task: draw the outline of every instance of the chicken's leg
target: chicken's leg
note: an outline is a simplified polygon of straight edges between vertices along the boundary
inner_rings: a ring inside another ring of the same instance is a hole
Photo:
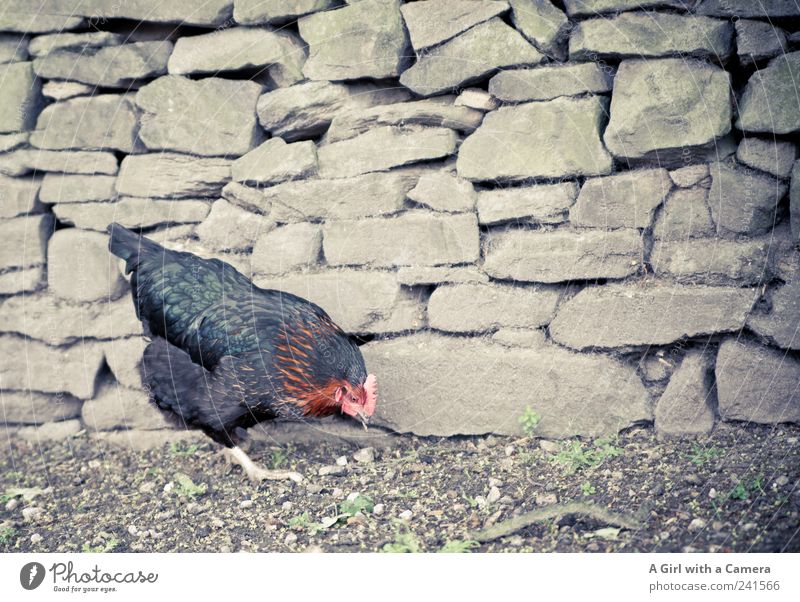
[[[303,481],[303,476],[297,472],[282,470],[269,470],[255,464],[245,451],[237,446],[230,448],[224,448],[223,453],[227,456],[228,460],[241,466],[251,481],[257,483],[263,480],[290,480],[299,483]]]

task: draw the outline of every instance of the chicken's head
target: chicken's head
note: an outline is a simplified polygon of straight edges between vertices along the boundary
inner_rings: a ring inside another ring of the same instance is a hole
[[[345,383],[336,389],[334,396],[336,403],[340,404],[341,412],[360,420],[365,427],[368,423],[375,410],[377,402],[377,380],[374,374],[369,374],[366,378],[363,383],[354,386],[349,383]]]

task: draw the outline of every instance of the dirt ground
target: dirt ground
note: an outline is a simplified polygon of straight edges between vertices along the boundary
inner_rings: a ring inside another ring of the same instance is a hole
[[[800,551],[800,428],[784,425],[771,427],[722,424],[711,436],[697,441],[657,441],[652,428],[637,428],[612,439],[558,442],[490,437],[451,439],[394,437],[386,448],[362,452],[347,443],[279,446],[253,443],[252,457],[267,466],[294,469],[306,476],[303,483],[267,481],[253,486],[237,466],[229,466],[213,444],[167,446],[145,453],[102,445],[82,435],[64,442],[35,444],[14,441],[0,453],[0,552],[45,551],[121,552],[126,551],[370,551],[374,552],[721,551]],[[499,539],[477,544],[473,532],[538,508],[575,501],[627,515],[642,526],[627,529],[600,519],[571,514],[539,522]]]

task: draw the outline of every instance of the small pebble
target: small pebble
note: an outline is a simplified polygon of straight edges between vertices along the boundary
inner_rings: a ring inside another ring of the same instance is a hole
[[[335,462],[337,466],[343,467],[347,465],[347,460],[346,456],[341,456],[337,458]]]
[[[704,529],[707,525],[707,521],[699,517],[694,519],[689,523],[688,528],[689,532],[696,532]]]
[[[292,533],[288,533],[285,538],[284,540],[284,544],[288,545],[296,543],[298,538],[296,534]]]
[[[504,496],[499,499],[499,503],[503,505],[513,505],[514,503],[514,499],[508,496]]]
[[[15,498],[11,498],[13,499],[8,500],[6,504],[5,505],[5,509],[7,512],[11,512],[15,510],[19,505],[19,500]]]
[[[361,485],[364,486],[368,485],[371,481],[370,477],[366,475],[361,475],[358,480]]]
[[[476,496],[474,499],[476,505],[481,508],[486,505],[486,498],[482,496]]]
[[[96,469],[100,468],[102,464],[99,460],[93,459],[95,460],[90,460],[88,463],[88,467],[91,469]]]
[[[488,483],[490,488],[491,487],[498,487],[498,488],[503,486],[503,482],[500,480],[496,478],[492,477],[490,477]]]
[[[127,531],[130,535],[135,536],[137,535],[138,531],[137,527],[134,525],[130,525],[127,527]]]
[[[43,516],[44,512],[43,508],[35,507],[27,507],[22,510],[22,514],[23,518],[26,522],[30,522],[38,520]]]
[[[151,493],[154,491],[155,487],[155,483],[151,481],[147,482],[143,483],[139,488],[140,493]]]
[[[252,508],[254,504],[252,500],[248,499],[249,500],[244,500],[239,503],[239,507],[242,509],[247,509]]]
[[[31,544],[35,545],[39,543],[43,540],[43,536],[37,533],[33,533],[30,537]]]
[[[375,462],[375,449],[370,447],[359,449],[359,450],[353,454],[353,458],[356,462],[366,464]]]
[[[379,516],[383,515],[385,511],[385,507],[383,503],[379,503],[374,505],[373,511],[373,515]]]
[[[193,515],[197,515],[203,512],[203,507],[199,504],[195,502],[192,502],[186,505],[186,511]]]
[[[509,545],[517,547],[521,546],[524,544],[524,540],[521,536],[517,535],[510,537],[508,540]]]
[[[720,521],[713,521],[711,526],[712,528],[715,532],[719,532],[723,530],[724,526],[724,524]]]
[[[716,489],[712,487],[709,491],[708,493],[708,497],[711,499],[716,499],[718,495],[718,493]]]
[[[221,519],[215,517],[211,519],[210,523],[212,527],[216,529],[220,529],[224,528],[225,524],[224,523]]]
[[[486,501],[491,504],[496,503],[501,497],[501,493],[498,487],[494,486],[490,488],[490,490],[486,498]]]
[[[697,485],[701,484],[701,480],[699,476],[693,473],[689,473],[684,476],[684,481],[689,484]]]
[[[232,548],[228,545],[222,545],[221,547],[220,545],[219,551],[222,553],[230,553],[232,552]]]
[[[313,494],[317,494],[321,492],[323,488],[321,485],[312,483],[308,483],[306,486],[306,491],[309,493]]]
[[[558,502],[556,494],[552,493],[548,493],[544,494],[540,493],[535,495],[535,501],[536,505],[541,506],[545,506],[555,504]]]
[[[399,514],[399,518],[402,520],[407,522],[411,520],[413,516],[413,514],[411,510],[405,510]]]
[[[338,488],[334,488],[331,495],[335,498],[340,498],[344,496],[344,492],[343,489],[336,487]]]
[[[174,482],[170,481],[165,485],[163,489],[163,493],[168,494],[175,488]]]
[[[291,501],[286,501],[282,503],[281,507],[283,511],[288,511],[292,509],[293,505]]]
[[[357,492],[353,492],[349,494],[348,493],[347,499],[346,497],[347,501],[351,501],[351,502],[358,498],[360,494]]]
[[[331,466],[324,466],[320,468],[318,472],[319,476],[337,475],[346,474],[346,467],[342,465],[333,465]]]
[[[757,524],[753,522],[750,522],[743,525],[742,530],[746,532],[757,528]]]
[[[515,446],[511,445],[507,445],[509,446],[506,446],[504,451],[507,458],[514,454],[515,450]]]
[[[587,545],[586,550],[592,552],[596,552],[600,551],[600,547],[596,542],[592,542]]]
[[[776,485],[780,487],[786,486],[789,482],[789,479],[787,475],[780,475],[775,481]]]
[[[555,442],[547,440],[539,440],[539,447],[545,452],[553,454],[559,452],[560,446]]]

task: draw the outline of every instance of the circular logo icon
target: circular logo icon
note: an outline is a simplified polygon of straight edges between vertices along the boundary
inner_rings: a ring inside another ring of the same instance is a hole
[[[39,587],[43,581],[45,576],[45,569],[43,565],[37,562],[30,562],[23,566],[20,572],[20,582],[23,588],[27,590],[33,590]]]

